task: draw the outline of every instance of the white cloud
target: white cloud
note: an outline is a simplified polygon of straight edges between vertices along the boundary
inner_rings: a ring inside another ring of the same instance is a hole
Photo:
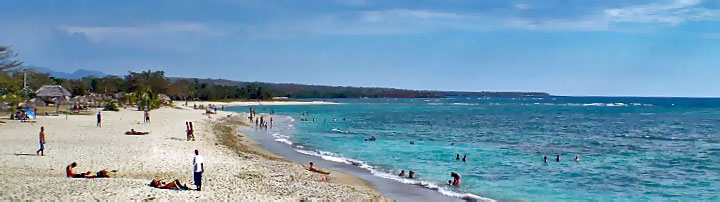
[[[696,21],[713,20],[717,19],[719,15],[718,11],[708,9],[698,6],[703,1],[699,0],[675,0],[668,3],[662,4],[657,3],[625,7],[621,8],[605,9],[604,13],[608,20],[614,22],[645,23],[662,23],[674,25],[689,21]]]
[[[481,31],[489,31],[503,29],[518,29],[555,31],[559,30],[574,31],[599,31],[638,32],[660,26],[674,26],[685,22],[715,20],[720,16],[720,11],[701,7],[701,0],[672,0],[662,3],[655,3],[604,9],[598,8],[579,16],[562,18],[552,12],[540,17],[525,17],[511,14],[505,15],[497,12],[483,13],[464,13],[432,10],[406,9],[373,10],[339,13],[310,17],[218,26],[209,27],[203,24],[185,23],[169,23],[123,27],[62,26],[69,33],[82,33],[95,42],[123,39],[144,40],[167,40],[175,35],[199,37],[222,36],[248,38],[280,38],[307,35],[372,35],[411,34],[458,30]],[[513,4],[514,8],[523,10],[534,8],[528,4]],[[353,1],[359,5],[367,3],[363,0]]]
[[[514,7],[521,10],[526,10],[531,8],[531,5],[529,4],[515,4]]]
[[[63,26],[59,27],[70,34],[84,34],[90,41],[97,42],[112,40],[119,40],[132,39],[139,40],[144,39],[153,40],[153,39],[170,37],[181,34],[190,34],[209,37],[222,35],[224,33],[214,30],[213,30],[202,24],[186,23],[164,23],[160,24],[135,26],[129,26],[125,27],[117,26]]]

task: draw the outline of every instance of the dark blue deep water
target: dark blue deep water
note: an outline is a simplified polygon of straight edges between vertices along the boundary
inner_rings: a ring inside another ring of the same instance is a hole
[[[469,193],[483,197],[500,200],[720,200],[720,99],[680,98],[555,97],[541,98],[498,98],[456,97],[441,99],[334,99],[340,105],[256,107],[260,113],[274,110],[276,114],[293,117],[292,130],[275,133],[278,141],[286,142],[301,152],[321,156],[329,160],[349,162],[370,169],[375,175],[435,189],[449,195]],[[462,177],[462,186],[453,188],[444,184],[450,179],[449,172],[458,172]],[[412,180],[394,176],[401,170],[417,172],[417,178]],[[455,161],[456,154],[467,155],[467,162]],[[245,112],[248,107],[235,107],[230,110]],[[373,135],[378,141],[363,141]],[[554,162],[557,154],[561,157],[561,162]],[[544,155],[548,156],[548,163],[543,162]],[[576,154],[580,159],[579,163],[574,161]]]

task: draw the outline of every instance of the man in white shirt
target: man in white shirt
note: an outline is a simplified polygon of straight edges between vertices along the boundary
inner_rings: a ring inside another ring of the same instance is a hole
[[[194,180],[197,187],[197,191],[201,191],[201,186],[202,174],[204,171],[204,157],[201,155],[199,155],[199,152],[196,148],[195,152],[195,156],[193,158],[193,162]]]

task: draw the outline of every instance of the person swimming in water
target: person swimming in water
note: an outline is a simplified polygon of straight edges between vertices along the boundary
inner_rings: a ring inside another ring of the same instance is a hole
[[[409,144],[413,145],[416,144],[412,141],[410,141]]]
[[[575,158],[574,162],[575,161],[576,162],[580,162],[580,159],[578,155],[576,155]]]
[[[466,162],[466,155],[463,155],[462,161],[465,162]]]
[[[415,176],[415,172],[411,171],[409,171],[408,178],[415,178],[414,174]]]
[[[543,158],[545,164],[546,163],[547,163],[548,156],[547,158],[546,154]]]
[[[459,154],[456,154],[456,160],[460,160],[460,158]]]
[[[405,171],[403,170],[402,169],[398,176],[400,177],[404,177],[405,175]]]
[[[556,162],[560,162],[560,156],[558,153],[556,156]]]
[[[455,172],[451,172],[451,176],[453,179],[448,181],[448,183],[449,185],[459,187],[461,183],[460,178],[461,178],[459,174]]]

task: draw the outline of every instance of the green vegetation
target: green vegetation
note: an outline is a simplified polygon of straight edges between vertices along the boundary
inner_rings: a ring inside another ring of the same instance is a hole
[[[107,101],[104,106],[103,111],[119,111],[119,109],[115,102],[116,101]]]
[[[384,88],[352,87],[270,83],[246,82],[212,79],[182,78],[167,78],[164,71],[155,71],[129,72],[124,77],[108,76],[100,78],[92,77],[76,79],[52,78],[49,74],[36,72],[31,69],[18,69],[22,62],[10,59],[16,56],[9,46],[0,46],[0,100],[15,104],[34,97],[34,91],[44,85],[60,85],[76,96],[97,94],[114,96],[120,103],[137,105],[138,110],[154,109],[170,101],[167,99],[182,100],[263,100],[275,97],[303,98],[434,98],[452,96],[508,96],[512,97],[525,96],[533,96],[537,97],[550,96],[546,93],[530,92],[467,92],[445,91],[426,91]],[[27,88],[23,87],[24,75],[27,75]],[[113,109],[118,106],[112,107],[115,103],[107,104],[108,109]]]

